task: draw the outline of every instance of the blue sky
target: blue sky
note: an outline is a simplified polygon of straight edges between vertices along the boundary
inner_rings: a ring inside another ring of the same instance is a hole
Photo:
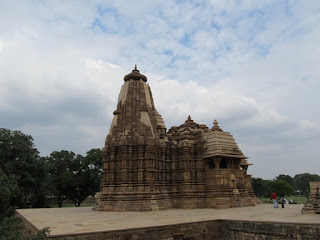
[[[320,113],[318,109],[320,82],[320,1],[227,1],[223,0],[201,1],[100,1],[15,1],[3,0],[0,5],[0,127],[20,130],[33,136],[37,147],[42,156],[49,155],[52,151],[65,149],[83,154],[92,148],[102,147],[109,128],[124,75],[130,72],[136,63],[139,70],[148,77],[157,109],[163,117],[168,129],[173,126],[182,124],[189,114],[197,122],[211,127],[214,119],[218,120],[221,128],[233,134],[238,144],[253,165],[249,171],[255,177],[272,178],[282,173],[292,175],[307,172],[320,174]]]

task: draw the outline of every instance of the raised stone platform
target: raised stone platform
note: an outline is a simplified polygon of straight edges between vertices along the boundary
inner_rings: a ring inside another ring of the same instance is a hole
[[[251,234],[258,234],[259,225],[263,233],[269,233],[269,238],[272,232],[265,228],[275,229],[274,238],[268,239],[279,239],[287,231],[291,232],[287,234],[293,234],[295,228],[301,234],[304,233],[300,231],[308,231],[311,237],[302,239],[318,239],[311,236],[315,234],[320,234],[320,215],[306,215],[301,214],[302,205],[286,205],[284,209],[274,209],[272,205],[266,204],[261,204],[254,207],[223,209],[174,209],[162,211],[150,212],[102,212],[92,211],[91,208],[34,209],[21,209],[17,210],[17,215],[23,218],[31,231],[48,226],[51,231],[51,237],[55,239],[197,239],[201,238],[205,239],[241,239],[240,234],[246,234],[246,237]],[[291,237],[291,239],[300,239]]]

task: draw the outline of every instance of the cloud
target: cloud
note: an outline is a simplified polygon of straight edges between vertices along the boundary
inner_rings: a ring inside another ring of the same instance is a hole
[[[305,129],[320,130],[320,128],[319,124],[316,123],[311,121],[305,120],[300,120],[300,122],[301,128]]]
[[[23,130],[32,135],[42,155],[48,155],[51,151],[63,149],[84,153],[91,148],[102,146],[110,124],[124,76],[137,64],[140,71],[148,77],[157,109],[163,115],[167,128],[182,124],[189,114],[197,122],[212,126],[213,119],[218,119],[221,128],[233,134],[240,147],[254,164],[251,169],[254,176],[271,178],[281,173],[293,175],[304,171],[319,174],[320,164],[315,160],[318,155],[320,116],[317,108],[320,71],[318,66],[320,53],[320,19],[319,15],[320,3],[315,1],[307,3],[295,1],[247,1],[243,2],[214,0],[196,3],[192,1],[170,1],[165,4],[159,1],[78,1],[74,2],[52,1],[38,1],[17,4],[11,1],[3,1],[0,13],[0,127]]]

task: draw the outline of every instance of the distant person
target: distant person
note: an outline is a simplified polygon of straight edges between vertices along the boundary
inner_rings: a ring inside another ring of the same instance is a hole
[[[280,200],[282,207],[283,209],[284,207],[285,200],[282,196]]]
[[[276,193],[272,193],[271,196],[271,200],[272,198],[274,208],[278,208],[277,200],[277,196]]]
[[[290,198],[289,204],[293,204],[293,200],[291,199]]]

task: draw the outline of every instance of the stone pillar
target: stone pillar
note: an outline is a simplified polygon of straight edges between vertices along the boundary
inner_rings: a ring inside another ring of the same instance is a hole
[[[215,167],[216,169],[220,169],[220,166],[221,158],[218,157],[214,159]]]

